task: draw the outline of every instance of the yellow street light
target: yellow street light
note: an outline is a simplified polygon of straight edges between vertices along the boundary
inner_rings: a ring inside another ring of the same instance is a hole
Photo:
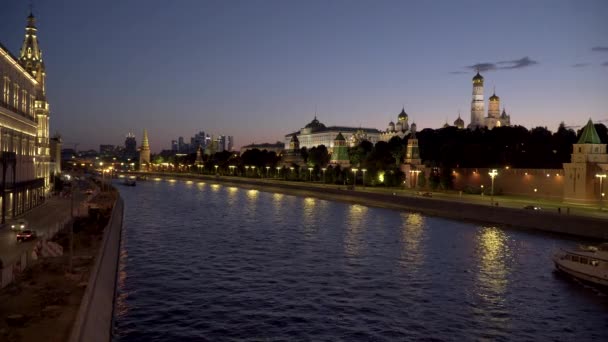
[[[497,170],[495,169],[493,169],[489,174],[491,178],[491,205],[493,205],[494,204],[493,199],[494,183],[494,179],[498,174]]]

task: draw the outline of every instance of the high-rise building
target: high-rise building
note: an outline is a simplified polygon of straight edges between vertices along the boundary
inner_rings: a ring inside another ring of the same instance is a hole
[[[125,140],[125,146],[124,157],[130,159],[134,160],[137,156],[137,147],[135,135],[132,133],[128,133]]]
[[[15,58],[6,48],[0,44],[0,86],[2,86],[2,95],[0,103],[0,138],[1,152],[0,159],[2,176],[6,183],[0,197],[1,219],[18,215],[43,202],[51,186],[50,175],[49,105],[46,99],[46,73],[41,51],[37,38],[36,18],[31,13],[27,19],[26,31],[19,58]]]
[[[178,144],[176,140],[172,140],[171,143],[171,151],[176,152],[178,152]]]
[[[227,141],[226,150],[228,151],[232,151],[234,147],[234,140],[233,136],[227,136]]]
[[[219,135],[216,140],[217,140],[217,148],[216,152],[222,152],[226,150],[226,136],[222,135]]]

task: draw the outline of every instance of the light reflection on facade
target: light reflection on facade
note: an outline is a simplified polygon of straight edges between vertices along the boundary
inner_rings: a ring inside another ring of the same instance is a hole
[[[345,251],[348,256],[353,257],[360,255],[361,243],[361,235],[363,231],[365,219],[367,214],[368,208],[361,205],[354,204],[349,207],[349,210],[347,216],[347,228],[345,236]]]

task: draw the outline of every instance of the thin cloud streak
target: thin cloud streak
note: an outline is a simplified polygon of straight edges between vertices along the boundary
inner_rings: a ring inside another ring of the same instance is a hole
[[[527,56],[518,59],[494,62],[484,62],[464,67],[465,69],[482,72],[500,70],[504,70],[519,69],[539,64],[539,62],[531,59]]]
[[[608,67],[608,61],[605,62],[601,64],[601,65],[605,67]]]
[[[608,52],[608,47],[604,46],[597,46],[595,47],[594,47],[590,50],[597,52]]]
[[[580,68],[589,66],[589,63],[577,63],[570,66],[573,68]]]

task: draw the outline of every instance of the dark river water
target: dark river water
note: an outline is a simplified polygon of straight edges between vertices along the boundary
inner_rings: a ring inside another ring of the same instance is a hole
[[[114,328],[115,341],[399,341],[422,340],[470,341],[475,340],[552,341],[608,341],[608,296],[555,272],[550,256],[558,247],[574,247],[578,241],[546,234],[453,221],[423,215],[203,183],[149,181],[119,189],[125,201],[125,220]]]

